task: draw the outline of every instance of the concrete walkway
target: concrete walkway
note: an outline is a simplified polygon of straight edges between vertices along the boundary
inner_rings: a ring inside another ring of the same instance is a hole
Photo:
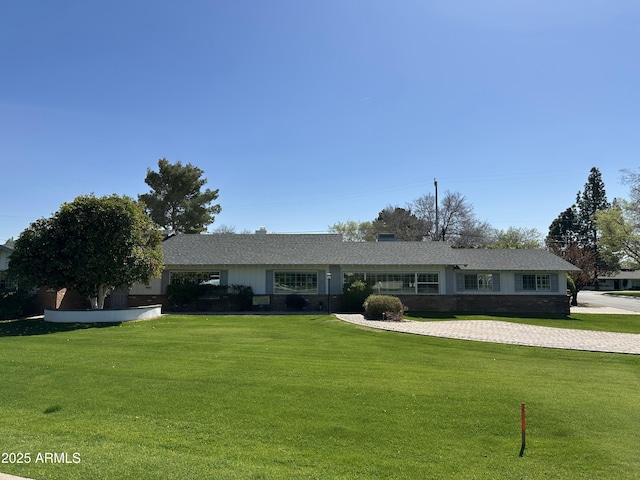
[[[363,316],[358,314],[336,314],[337,318],[344,321],[372,328],[411,334],[485,342],[540,347],[600,352],[634,354],[640,355],[640,334],[603,332],[538,326],[519,324],[494,320],[467,320],[418,322],[414,321],[392,322],[365,320]]]
[[[24,477],[20,477],[12,475],[0,473],[0,480],[31,480],[29,479]]]

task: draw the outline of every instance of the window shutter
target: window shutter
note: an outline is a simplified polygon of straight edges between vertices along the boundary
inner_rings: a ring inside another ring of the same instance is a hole
[[[523,278],[522,274],[515,274],[515,291],[518,292],[522,292],[523,290]]]
[[[221,270],[220,273],[220,285],[228,286],[228,270]]]
[[[501,287],[500,286],[500,273],[498,272],[494,272],[493,274],[492,272],[493,288],[493,292],[499,292]]]
[[[318,270],[317,287],[318,285],[318,294],[323,295],[321,294],[326,294],[327,287],[326,284],[328,282],[326,276],[326,271],[324,270]]]
[[[460,292],[464,291],[465,290],[464,285],[464,274],[462,273],[456,273],[456,290]]]
[[[558,276],[557,274],[551,274],[550,277],[550,288],[552,292],[558,292],[559,287]]]
[[[273,294],[274,288],[274,283],[273,285],[274,279],[273,270],[266,270],[265,287],[265,294]]]
[[[166,293],[167,286],[170,284],[170,272],[166,270],[162,272],[161,281],[161,288],[163,293]]]

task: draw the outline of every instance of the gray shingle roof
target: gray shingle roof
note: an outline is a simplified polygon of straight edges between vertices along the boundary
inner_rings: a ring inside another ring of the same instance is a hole
[[[163,243],[164,263],[169,266],[289,265],[293,266],[312,265],[415,266],[456,265],[464,269],[487,270],[526,270],[530,271],[563,270],[568,271],[576,268],[546,250],[508,250],[454,249],[444,242],[343,242],[340,235],[322,234],[227,234],[197,235],[182,234],[167,238]]]
[[[600,275],[598,278],[602,280],[611,279],[630,279],[635,280],[640,279],[640,270],[629,271],[627,270],[625,271],[621,271],[614,273],[610,274]]]
[[[460,257],[459,266],[464,270],[506,270],[517,271],[521,270],[534,271],[565,270],[566,271],[578,271],[579,269],[561,258],[546,250],[538,249],[461,249],[459,253]]]

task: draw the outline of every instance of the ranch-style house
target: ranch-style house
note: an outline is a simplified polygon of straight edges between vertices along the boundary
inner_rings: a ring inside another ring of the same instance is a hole
[[[326,311],[328,302],[333,311],[341,311],[343,286],[358,278],[367,282],[375,293],[395,295],[411,310],[439,312],[510,313],[569,313],[566,276],[568,272],[577,271],[576,267],[546,250],[488,249],[456,249],[443,242],[402,242],[398,241],[344,242],[339,234],[269,234],[259,230],[254,234],[179,234],[170,236],[163,241],[164,269],[162,276],[145,285],[137,285],[128,292],[127,304],[131,306],[158,303],[168,306],[166,295],[167,287],[173,283],[188,283],[249,286],[253,289],[255,309],[286,310],[286,298],[293,293],[306,299],[306,308],[311,311]]]

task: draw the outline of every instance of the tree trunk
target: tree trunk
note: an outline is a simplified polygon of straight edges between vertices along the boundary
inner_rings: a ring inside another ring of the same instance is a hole
[[[571,306],[578,306],[578,302],[577,299],[578,291],[576,291],[572,293],[571,298]]]
[[[101,285],[99,286],[98,297],[98,308],[100,309],[104,309],[104,305],[106,296],[109,292],[109,287],[105,285]]]
[[[96,297],[90,297],[88,298],[89,300],[91,309],[94,310],[98,309],[98,298]]]
[[[107,293],[109,293],[110,287],[101,284],[98,288],[98,295],[94,297],[88,297],[91,305],[91,309],[94,310],[98,309],[100,310],[104,309],[104,305]]]

